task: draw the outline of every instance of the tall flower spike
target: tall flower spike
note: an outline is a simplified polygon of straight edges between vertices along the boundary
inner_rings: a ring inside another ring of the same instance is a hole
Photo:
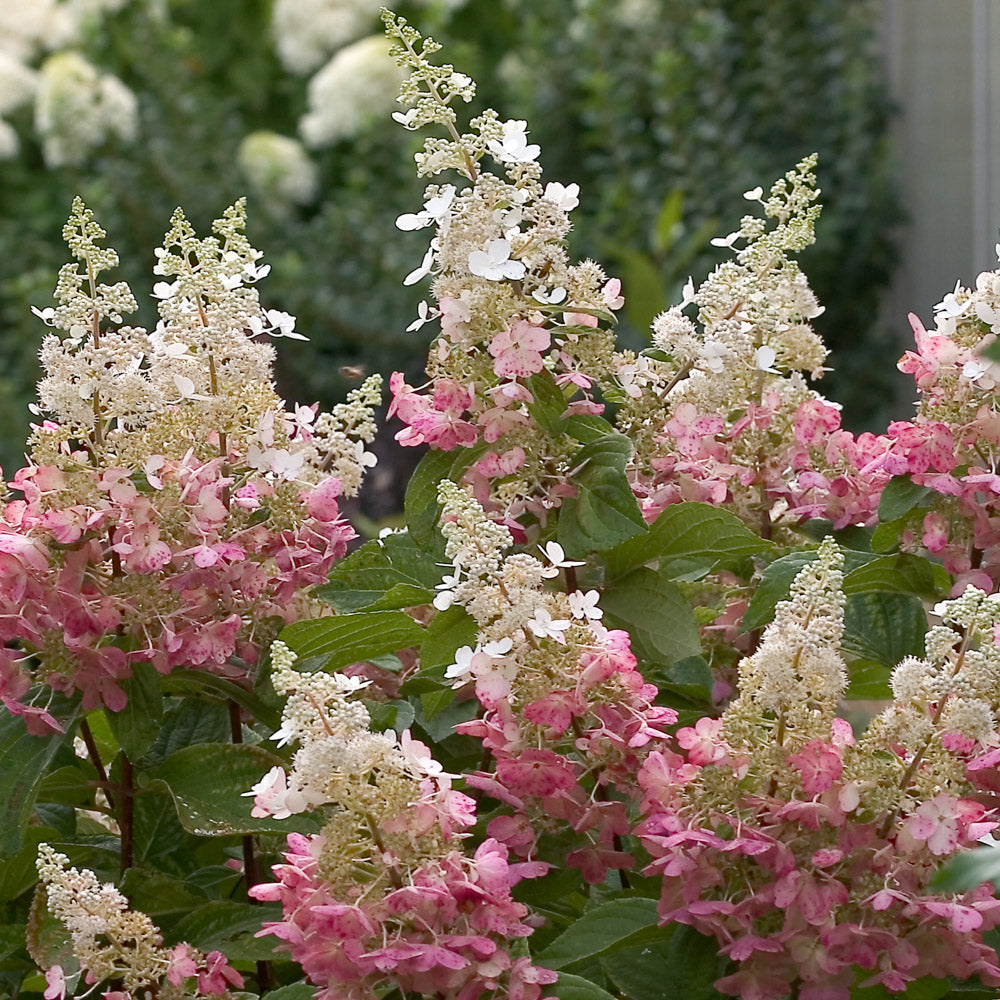
[[[845,598],[843,592],[843,555],[834,541],[827,537],[821,544],[815,560],[804,567],[793,580],[788,601],[778,602],[773,622],[765,629],[759,648],[739,663],[739,696],[725,711],[723,730],[736,745],[746,739],[763,747],[774,741],[775,752],[785,753],[815,738],[828,739],[838,699],[842,696],[848,677],[838,648],[843,631]]]
[[[200,996],[226,996],[231,988],[242,988],[243,979],[217,950],[206,955],[184,942],[171,948],[164,947],[160,932],[147,915],[129,908],[128,900],[110,883],[102,885],[91,870],[71,867],[67,858],[43,842],[38,849],[37,866],[45,905],[70,933],[73,958],[78,962],[86,984],[107,984],[104,996],[114,993],[119,999],[121,989],[138,1000],[153,994],[168,1000],[179,1000]],[[64,979],[62,967],[56,966],[49,968],[49,986]]]
[[[439,318],[441,330],[429,354],[427,371],[434,388],[426,394],[407,385],[401,372],[391,376],[393,400],[389,413],[408,425],[396,437],[405,446],[429,445],[444,451],[485,442],[489,447],[464,476],[491,515],[511,526],[526,510],[538,515],[561,504],[581,441],[570,433],[571,425],[542,427],[529,410],[538,393],[568,416],[601,414],[595,386],[613,389],[613,312],[623,304],[618,286],[593,262],[571,263],[566,247],[570,212],[578,203],[574,185],[542,184],[538,145],[529,142],[525,121],[504,121],[489,108],[459,131],[454,103],[472,98],[473,82],[447,65],[435,66],[427,58],[440,48],[393,14],[383,14],[398,62],[410,71],[399,98],[410,109],[394,116],[403,126],[442,125],[448,136],[428,138],[416,159],[422,177],[454,169],[468,182],[463,187],[439,182],[426,187],[423,212],[400,215],[396,225],[405,232],[436,226],[422,263],[403,280],[411,285],[430,277],[437,308],[420,316]]]
[[[336,675],[295,671],[295,654],[280,641],[272,647],[275,689],[288,696],[277,738],[299,742],[291,775],[276,767],[255,787],[255,815],[285,816],[310,806],[326,807],[327,822],[319,836],[289,835],[286,862],[274,868],[278,882],[252,888],[254,898],[282,902],[284,920],[266,925],[261,933],[279,937],[326,1000],[340,997],[373,1000],[392,986],[404,992],[461,1000],[492,990],[529,1000],[540,998],[540,984],[554,981],[556,975],[508,954],[506,939],[528,936],[527,907],[514,901],[509,890],[522,878],[544,874],[547,865],[509,864],[507,848],[490,838],[470,858],[460,851],[464,828],[474,823],[474,800],[451,789],[451,780],[424,745],[405,731],[400,737],[370,732],[365,706],[349,699],[364,683]]]

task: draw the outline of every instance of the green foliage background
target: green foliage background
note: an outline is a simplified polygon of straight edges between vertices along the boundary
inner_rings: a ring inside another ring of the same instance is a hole
[[[889,113],[875,40],[876,6],[869,2],[771,0],[470,0],[462,6],[401,4],[402,12],[446,44],[449,59],[480,82],[478,105],[495,106],[504,116],[527,119],[548,179],[581,184],[574,252],[593,256],[622,277],[628,302],[627,335],[641,345],[650,318],[669,304],[687,274],[703,277],[718,259],[707,240],[737,225],[746,188],[768,183],[808,152],[818,151],[825,209],[817,243],[802,262],[828,312],[816,323],[832,349],[836,371],[823,388],[845,404],[848,424],[875,426],[885,415],[870,411],[872,396],[891,394],[886,331],[876,326],[877,298],[894,265],[889,230],[900,217],[886,136]],[[28,307],[47,305],[65,250],[58,236],[73,194],[81,193],[101,221],[144,308],[138,322],[153,325],[149,247],[157,245],[173,208],[181,203],[198,229],[247,189],[234,157],[242,136],[261,127],[292,136],[305,106],[306,78],[287,73],[273,52],[269,0],[134,0],[94,31],[82,50],[101,69],[115,73],[140,96],[140,136],[132,144],[108,144],[79,167],[46,170],[27,107],[13,116],[23,149],[0,173],[0,457],[9,474],[20,461],[43,329]],[[415,139],[384,116],[357,139],[315,152],[322,194],[308,209],[278,209],[250,196],[250,237],[274,268],[261,290],[267,305],[293,312],[312,343],[281,352],[281,381],[290,396],[302,401],[340,399],[345,389],[341,366],[419,370],[429,333],[405,334],[420,293],[399,283],[422,256],[426,235],[398,234],[393,219],[421,203],[410,165]]]

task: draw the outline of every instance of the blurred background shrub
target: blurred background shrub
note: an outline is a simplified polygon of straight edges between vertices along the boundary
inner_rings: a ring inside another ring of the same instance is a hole
[[[419,206],[422,188],[412,173],[416,139],[389,120],[398,77],[379,35],[378,3],[362,0],[1,0],[0,22],[0,461],[10,474],[20,460],[43,328],[29,306],[47,306],[65,251],[59,235],[73,195],[80,192],[107,230],[143,308],[138,323],[155,323],[150,267],[171,211],[180,203],[199,230],[239,195],[249,193],[251,238],[274,268],[261,289],[266,305],[293,313],[312,344],[280,351],[281,383],[297,401],[337,401],[356,371],[420,370],[429,331],[406,333],[421,293],[400,283],[422,257],[426,235],[399,234],[393,219]],[[668,305],[689,273],[702,278],[718,259],[707,240],[735,229],[744,207],[742,191],[775,179],[809,151],[818,151],[825,208],[816,245],[802,262],[827,311],[816,323],[832,349],[835,372],[823,386],[856,429],[884,420],[871,400],[891,397],[893,345],[878,321],[878,299],[895,262],[890,233],[900,215],[887,146],[888,105],[875,33],[878,9],[870,2],[752,0],[428,0],[399,4],[401,12],[445,44],[445,57],[481,83],[476,104],[528,122],[548,179],[580,183],[574,250],[622,276],[628,303],[624,337],[639,346],[654,314]]]

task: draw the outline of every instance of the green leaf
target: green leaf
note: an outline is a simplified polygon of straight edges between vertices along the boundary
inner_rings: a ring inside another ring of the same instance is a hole
[[[162,678],[160,682],[162,690],[167,693],[178,694],[187,694],[212,697],[222,702],[233,701],[245,709],[256,719],[272,729],[277,729],[280,724],[280,712],[263,701],[258,695],[236,683],[203,670],[179,669]]]
[[[927,619],[921,600],[912,594],[876,593],[851,594],[847,601],[845,611],[845,630],[841,645],[845,651],[887,667],[893,667],[907,656],[922,656],[924,652],[924,639],[927,628]]]
[[[971,851],[961,853],[953,857],[935,873],[930,884],[931,889],[936,892],[963,892],[973,890],[986,881],[993,884],[995,890],[1000,891],[1000,848],[993,846],[980,846]]]
[[[1000,362],[1000,342],[996,341],[992,341],[979,351],[980,356],[994,362]]]
[[[253,934],[261,928],[264,922],[281,920],[281,904],[254,905],[232,901],[218,901],[202,904],[171,927],[170,942],[186,941],[205,952],[216,950],[222,951],[231,960],[266,960],[274,955],[274,941],[254,941]]]
[[[0,858],[8,858],[19,853],[41,783],[61,745],[67,740],[75,719],[62,719],[66,732],[43,737],[32,736],[27,733],[23,719],[0,707]]]
[[[123,752],[134,762],[151,747],[158,734],[162,717],[162,696],[160,686],[160,676],[151,663],[141,662],[134,664],[132,675],[119,684],[129,700],[120,712],[105,711],[109,726]]]
[[[251,817],[252,796],[243,796],[274,766],[283,764],[282,760],[262,747],[246,744],[209,743],[184,748],[174,753],[140,780],[143,787],[164,788],[173,799],[181,824],[188,833],[208,837],[255,833],[315,832],[319,823],[306,816],[295,816],[285,820]]]
[[[937,592],[933,563],[910,553],[887,555],[865,561],[860,561],[867,553],[855,553],[851,559],[859,559],[859,564],[847,572],[844,579],[844,593],[849,594],[879,591],[936,596]]]
[[[587,911],[536,957],[538,964],[550,969],[559,970],[578,962],[598,957],[627,944],[644,943],[634,940],[636,933],[647,933],[651,929],[661,936],[663,932],[658,926],[657,901],[652,899],[631,898],[611,900]]]
[[[943,997],[955,995],[960,996],[964,994],[964,990],[953,993],[953,987],[947,978],[924,977],[909,983],[903,992],[891,992],[879,984],[869,987],[853,986],[850,991],[850,1000],[939,1000]],[[982,994],[982,996],[992,998],[994,994],[993,990]]]
[[[264,994],[261,1000],[305,1000],[314,1000],[316,991],[315,987],[307,983],[296,983],[290,985],[284,986]]]
[[[591,981],[580,976],[560,972],[555,986],[545,988],[561,1000],[615,1000],[614,996]],[[540,958],[538,963],[544,965]]]
[[[475,647],[478,634],[478,627],[475,619],[459,606],[454,606],[436,614],[427,627],[421,647],[421,677],[426,676],[426,672],[443,675],[444,670],[453,663],[457,649],[463,646]]]
[[[148,867],[134,867],[126,870],[118,887],[129,900],[132,909],[141,911],[156,918],[158,923],[177,914],[188,914],[206,902],[206,893],[183,879]]]
[[[794,551],[772,562],[766,569],[744,615],[742,631],[747,632],[767,624],[773,619],[775,608],[778,602],[787,598],[794,578],[802,569],[816,559],[816,549]],[[871,553],[844,549],[845,592],[849,592],[848,583],[854,571],[883,558]],[[883,586],[877,586],[881,577],[877,576],[871,580],[871,589],[887,589]],[[860,590],[868,586],[862,576]]]
[[[664,944],[647,944],[612,952],[600,960],[609,977],[629,1000],[719,1000],[720,995],[711,984],[725,972],[726,959],[718,955],[718,945],[714,938],[701,935],[689,926],[678,924],[663,931],[670,935]]]
[[[377,702],[371,701],[366,703],[371,719],[371,727],[373,731],[384,732],[392,728],[398,735],[410,727],[414,723],[415,715],[413,707],[409,702],[400,700],[389,702]]]
[[[848,700],[876,700],[891,699],[892,695],[890,686],[891,668],[882,663],[864,659],[859,659],[849,663],[849,684],[844,696]]]
[[[601,603],[607,624],[628,630],[631,636],[633,650],[638,656],[655,663],[670,664],[701,654],[699,630],[692,609],[677,587],[661,574],[647,568],[640,568],[622,578],[602,594]]]
[[[154,767],[175,751],[194,744],[210,742],[226,742],[230,739],[231,727],[228,708],[220,702],[189,697],[183,699],[166,713],[159,734],[147,752],[136,762],[144,769]]]
[[[582,443],[590,443],[615,432],[613,426],[604,418],[596,415],[586,414],[575,414],[565,418],[563,431]]]
[[[469,465],[478,459],[488,447],[484,441],[471,448],[457,448],[446,452],[432,449],[421,459],[408,483],[404,498],[404,516],[411,535],[417,544],[424,545],[430,542],[436,531],[439,518],[439,506],[437,496],[438,484],[445,479],[457,480]]]
[[[677,562],[681,572],[690,567],[692,560],[708,560],[711,565],[738,560],[754,554],[771,550],[774,546],[749,530],[738,518],[726,511],[699,502],[683,502],[666,508],[650,526],[647,535],[624,543],[605,554],[609,574],[616,576],[658,558],[664,563]]]
[[[687,698],[700,701],[710,701],[715,678],[710,666],[703,656],[698,655],[685,658],[671,665],[662,675],[671,689]]]
[[[878,519],[883,522],[891,522],[902,518],[934,492],[928,487],[916,484],[909,475],[898,475],[891,478],[882,491],[878,509]]]
[[[574,466],[580,470],[574,480],[579,495],[564,501],[559,515],[557,537],[570,557],[581,558],[594,551],[604,551],[634,537],[646,534],[646,526],[637,502],[623,470],[631,454],[631,442],[625,436],[615,433],[585,444],[573,457]]]
[[[340,613],[350,613],[364,608],[388,610],[428,603],[433,599],[435,586],[440,582],[442,573],[435,554],[417,545],[409,532],[397,532],[380,539],[371,539],[334,566],[327,584],[314,589],[313,594],[333,607]]]
[[[906,519],[901,518],[895,521],[879,523],[872,532],[870,543],[871,549],[875,552],[890,552],[897,547],[901,536],[906,527]]]
[[[402,611],[377,611],[334,616],[295,623],[284,628],[278,635],[301,659],[324,656],[323,669],[332,671],[351,664],[420,644],[424,636],[424,629]]]
[[[38,882],[36,863],[38,845],[43,842],[50,843],[59,839],[59,832],[47,826],[31,826],[24,832],[21,851],[6,857],[0,867],[0,903],[6,903],[16,899],[32,889]],[[24,929],[22,924],[22,944]]]
[[[528,404],[528,409],[537,424],[551,437],[555,438],[563,432],[565,425],[564,413],[567,405],[564,393],[556,383],[552,373],[544,369],[528,379],[528,387],[534,398],[533,402]]]

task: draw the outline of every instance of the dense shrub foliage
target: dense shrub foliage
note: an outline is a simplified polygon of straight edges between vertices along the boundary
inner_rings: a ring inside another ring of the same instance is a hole
[[[32,308],[47,333],[25,464],[6,479],[0,534],[0,825],[3,989],[13,997],[256,997],[635,1000],[993,996],[999,984],[995,847],[975,849],[997,827],[1000,784],[1000,394],[994,330],[1000,323],[1000,271],[946,294],[897,366],[916,381],[917,410],[879,433],[844,430],[839,407],[815,390],[828,353],[812,322],[824,312],[800,264],[820,214],[816,155],[807,155],[769,187],[747,190],[738,226],[710,241],[725,259],[652,320],[650,348],[623,347],[615,329],[627,302],[621,280],[569,249],[570,218],[586,195],[570,180],[542,182],[541,149],[525,121],[474,108],[474,80],[437,59],[440,46],[385,10],[403,130],[430,133],[414,158],[425,198],[394,219],[400,245],[416,250],[402,287],[429,290],[409,326],[433,330],[424,381],[393,371],[387,412],[400,447],[425,450],[406,488],[404,524],[359,545],[339,506],[370,470],[382,378],[374,374],[332,409],[285,403],[274,386],[272,340],[301,340],[295,317],[260,298],[271,269],[246,235],[245,201],[236,200],[203,236],[177,208],[153,257],[155,325],[132,326],[137,301],[93,212],[78,198],[62,231],[72,259],[59,270],[53,304]]]

